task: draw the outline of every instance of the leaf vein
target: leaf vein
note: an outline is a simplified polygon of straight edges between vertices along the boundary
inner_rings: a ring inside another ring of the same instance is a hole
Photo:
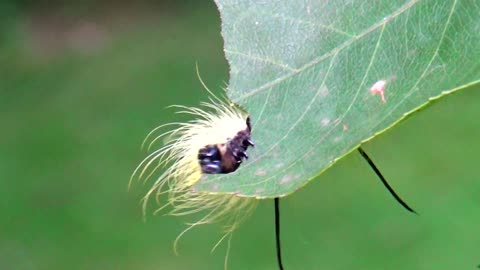
[[[367,77],[371,68],[372,67],[380,45],[386,25],[384,24],[381,30],[375,46],[375,47],[364,75],[354,97],[350,103],[347,109],[340,118],[336,121],[332,128],[327,132],[324,135],[318,142],[314,144],[315,147],[312,147],[301,156],[294,161],[288,166],[282,169],[277,171],[277,173],[259,182],[242,185],[240,186],[245,187],[254,186],[262,183],[263,182],[268,182],[282,174],[289,169],[294,166],[299,162],[303,160],[315,150],[316,145],[317,146],[329,135],[336,129],[349,112],[351,108],[357,99],[365,83]],[[317,96],[319,92],[321,88],[318,89]],[[268,150],[270,151],[275,147],[273,147]],[[329,70],[329,72],[331,68],[331,64]],[[332,60],[333,63],[334,56]],[[312,103],[308,104],[311,105]],[[283,139],[289,134],[284,137]]]
[[[443,41],[454,11],[458,0],[454,0],[454,2],[451,9],[443,30],[443,31],[436,48],[429,62],[425,68],[423,72],[419,77],[415,83],[408,91],[406,95],[391,109],[390,109],[378,123],[375,127],[374,129],[377,129],[380,124],[393,114],[394,111],[401,105],[416,91],[417,87],[421,80],[425,78],[425,76],[429,74],[429,69],[438,53],[438,52]]]
[[[421,0],[412,0],[407,3],[394,12],[394,13],[369,27],[358,35],[348,40],[339,46],[335,48],[329,52],[305,64],[293,72],[280,77],[272,81],[268,82],[263,85],[253,89],[244,91],[248,93],[238,97],[233,101],[238,102],[265,90],[292,77],[297,75],[307,69],[319,63],[336,54],[362,38],[376,30],[401,15],[406,11],[411,8]]]

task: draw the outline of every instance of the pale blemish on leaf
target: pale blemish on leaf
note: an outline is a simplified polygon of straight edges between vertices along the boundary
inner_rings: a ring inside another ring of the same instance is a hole
[[[329,125],[330,121],[330,119],[326,118],[325,118],[321,120],[321,125],[324,126],[324,127]]]
[[[267,174],[267,173],[263,168],[259,168],[255,171],[255,175],[258,176],[266,176]]]
[[[286,175],[284,176],[280,179],[279,184],[286,184],[292,181],[293,179],[294,178],[290,175]]]
[[[324,85],[322,86],[321,87],[319,91],[319,96],[322,98],[327,97],[329,94],[329,92],[328,88]]]
[[[258,188],[260,189],[256,189],[255,192],[257,194],[261,194],[266,190],[263,188]]]
[[[283,163],[279,163],[275,165],[275,168],[278,169],[283,167],[285,165]]]
[[[386,82],[385,80],[380,80],[375,83],[374,83],[370,89],[371,93],[375,95],[376,94],[380,95],[383,103],[386,103],[385,95],[384,94]]]

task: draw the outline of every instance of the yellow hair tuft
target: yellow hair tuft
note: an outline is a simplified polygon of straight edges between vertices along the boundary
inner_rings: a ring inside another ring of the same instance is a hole
[[[198,159],[199,150],[207,145],[213,145],[226,142],[239,131],[247,128],[246,120],[248,116],[241,108],[226,100],[222,100],[216,97],[207,89],[213,96],[209,103],[203,102],[200,108],[176,105],[171,106],[180,109],[178,113],[194,115],[196,119],[183,123],[171,123],[159,126],[150,132],[142,145],[148,145],[148,150],[155,144],[163,139],[164,145],[147,156],[138,166],[133,173],[130,182],[137,177],[146,181],[162,168],[166,168],[155,181],[142,200],[142,205],[144,216],[146,215],[147,205],[153,195],[159,204],[161,195],[168,194],[167,203],[159,208],[155,213],[169,206],[173,207],[167,214],[178,216],[188,215],[202,211],[206,212],[204,217],[192,223],[177,238],[174,245],[176,251],[177,242],[183,234],[198,225],[220,221],[225,222],[224,229],[225,235],[219,242],[234,231],[238,226],[251,212],[256,204],[256,199],[240,197],[232,194],[213,194],[201,192],[196,192],[192,190],[193,185],[202,178],[203,174]],[[156,133],[166,128],[171,128],[167,131],[155,136]]]

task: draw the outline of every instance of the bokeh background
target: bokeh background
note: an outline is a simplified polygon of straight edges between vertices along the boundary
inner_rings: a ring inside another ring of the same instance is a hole
[[[222,269],[226,248],[225,242],[211,255],[210,250],[221,235],[217,225],[202,227],[187,234],[179,244],[180,256],[173,254],[172,243],[190,219],[153,215],[153,204],[144,223],[139,202],[149,186],[138,182],[127,192],[130,174],[146,154],[139,145],[150,130],[160,124],[178,119],[178,115],[165,107],[172,104],[196,105],[207,98],[195,73],[198,62],[204,82],[217,91],[228,82],[228,66],[223,56],[219,15],[212,1],[140,1],[133,5],[127,1],[61,1],[37,2],[6,0],[0,2],[0,269]],[[441,100],[364,146],[399,194],[421,214],[417,217],[405,211],[393,200],[361,157],[354,153],[296,193],[281,200],[283,257],[287,269],[475,269],[480,262],[480,216],[479,145],[480,87],[472,87]],[[254,213],[233,236],[227,269],[276,269],[272,200],[262,201]]]

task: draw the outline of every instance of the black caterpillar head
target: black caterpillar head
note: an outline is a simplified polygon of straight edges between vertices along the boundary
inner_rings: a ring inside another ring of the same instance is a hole
[[[207,145],[199,150],[198,159],[203,173],[210,174],[224,174],[234,172],[240,165],[244,159],[248,159],[247,150],[249,146],[255,146],[251,138],[251,130],[250,117],[247,117],[246,122],[247,128],[244,130],[238,131],[236,135],[225,143]]]

